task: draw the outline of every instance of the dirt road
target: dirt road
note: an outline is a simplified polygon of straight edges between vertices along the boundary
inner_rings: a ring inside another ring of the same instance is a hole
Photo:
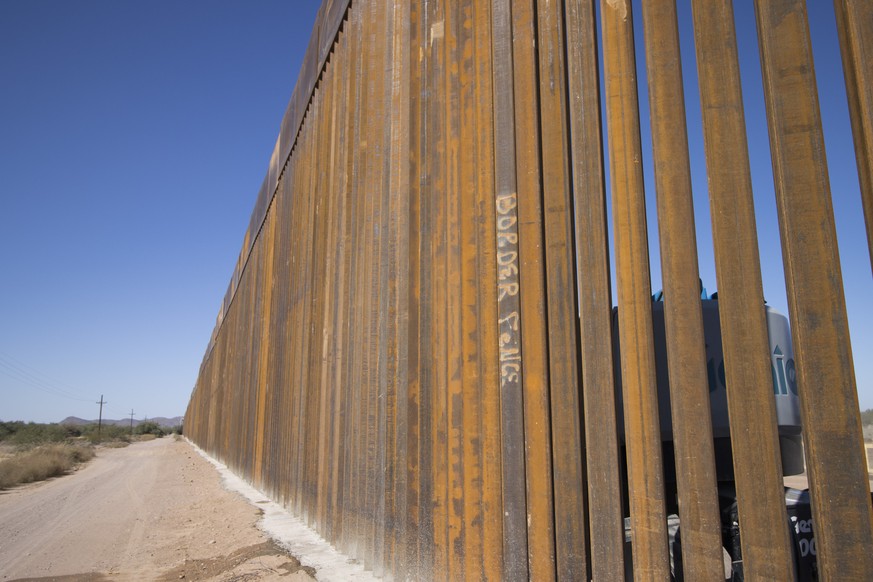
[[[237,494],[223,489],[217,471],[186,442],[168,437],[119,449],[101,449],[97,458],[75,474],[0,493],[0,581],[19,579],[100,581],[105,580],[276,580],[291,581],[314,580],[307,570],[255,527],[261,512]]]

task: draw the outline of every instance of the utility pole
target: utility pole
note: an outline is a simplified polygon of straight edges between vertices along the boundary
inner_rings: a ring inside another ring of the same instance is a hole
[[[107,403],[107,402],[103,400],[103,395],[101,394],[100,402],[96,402],[100,405],[98,421],[98,441],[101,435],[102,423],[102,411],[103,405]]]
[[[130,423],[130,433],[132,436],[133,430],[133,423],[134,411],[135,410],[131,409],[130,418],[131,416]]]

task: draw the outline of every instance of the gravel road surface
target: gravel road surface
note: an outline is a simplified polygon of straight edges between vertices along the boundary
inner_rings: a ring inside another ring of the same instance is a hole
[[[72,475],[0,493],[0,577],[1,581],[22,580],[97,581],[260,580],[310,581],[312,570],[304,567],[255,527],[261,512],[237,494],[223,489],[218,472],[185,441],[167,437],[118,449],[100,449],[97,458]]]

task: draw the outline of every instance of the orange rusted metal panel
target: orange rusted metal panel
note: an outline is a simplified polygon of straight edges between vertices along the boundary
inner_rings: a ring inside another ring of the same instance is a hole
[[[480,470],[478,482],[471,478],[469,486],[481,487],[481,497],[475,502],[480,505],[467,513],[468,530],[475,526],[481,528],[480,539],[471,544],[481,555],[481,580],[501,580],[503,568],[503,519],[501,466],[499,330],[497,296],[494,290],[497,284],[497,255],[496,223],[495,122],[492,106],[494,102],[493,21],[493,6],[485,2],[474,2],[472,10],[475,98],[473,106],[475,127],[474,138],[476,159],[475,182],[470,185],[476,193],[474,204],[474,225],[478,247],[476,258],[476,291],[479,303],[474,324],[478,336],[479,350],[477,381],[470,390],[479,401],[480,417],[476,426],[472,426],[466,436],[468,447],[478,447],[480,456]],[[468,505],[475,503],[468,499]]]
[[[618,293],[618,315],[621,353],[621,373],[625,426],[633,560],[634,570],[647,579],[664,580],[669,579],[669,567],[660,434],[651,310],[651,294],[639,120],[631,2],[601,2],[604,55],[605,101],[608,128]]]
[[[772,155],[790,315],[794,323],[792,329],[803,422],[806,427],[805,448],[810,484],[819,571],[824,579],[861,579],[873,573],[873,515],[862,444],[863,440],[838,251],[806,8],[803,2],[787,0],[755,3]]]
[[[693,8],[696,48],[716,266],[719,283],[719,297],[726,383],[739,388],[728,391],[735,479],[739,509],[744,571],[753,576],[781,579],[787,578],[791,569],[789,539],[784,525],[786,517],[780,473],[776,413],[772,395],[767,333],[746,130],[732,1],[694,1]]]
[[[703,335],[678,39],[681,35],[673,0],[653,0],[644,5],[645,44],[635,42],[630,1],[602,1],[603,44],[598,44],[593,0],[325,0],[246,232],[186,414],[186,431],[193,440],[304,519],[333,544],[384,578],[426,580],[666,579],[671,570],[686,579],[721,577],[722,546],[716,502]],[[822,573],[831,576],[837,564],[862,577],[872,551],[869,498],[850,443],[856,436],[850,354],[841,296],[822,154],[802,5],[782,0],[758,5],[764,66],[792,311]],[[738,501],[740,535],[730,539],[732,568],[754,578],[788,579],[794,572],[779,463],[779,444],[773,400],[732,8],[728,0],[695,0],[693,14],[710,193],[734,471],[720,487],[722,510]],[[836,0],[860,172],[869,159],[864,118],[869,85],[865,4]],[[642,161],[654,161],[667,335],[653,334]],[[646,55],[654,152],[641,147],[635,63]],[[609,238],[603,168],[605,140],[609,140],[614,232]],[[611,322],[610,243],[617,255],[618,329]],[[598,52],[604,54],[605,96],[600,99]],[[659,393],[672,408],[672,418],[659,419]],[[675,525],[680,526],[683,564],[677,563]],[[621,529],[629,514],[631,559]],[[657,376],[653,343],[664,356]],[[608,123],[606,137],[599,118],[604,107]],[[825,331],[815,326],[822,320],[837,322]],[[804,119],[798,132],[785,119]]]
[[[523,372],[521,337],[519,258],[518,198],[515,138],[514,74],[511,0],[496,0],[492,6],[492,51],[494,87],[493,100],[494,138],[495,220],[497,289],[496,302],[498,326],[499,397],[498,401],[500,424],[500,493],[502,501],[502,534],[501,545],[503,556],[500,573],[504,579],[522,579],[528,577],[527,508],[526,504],[525,453],[524,423]]]
[[[595,580],[616,580],[624,576],[624,533],[622,528],[621,491],[613,367],[611,313],[612,301],[610,284],[608,239],[601,136],[601,117],[597,55],[597,35],[593,2],[578,0],[565,3],[567,62],[567,89],[569,98],[570,162],[573,175],[574,216],[580,332],[580,378],[584,413],[585,451],[590,539],[589,575]]]
[[[709,414],[699,414],[710,409],[703,321],[700,300],[698,261],[683,88],[678,25],[675,0],[654,0],[643,5],[645,40],[661,254],[666,335],[678,507],[681,522],[683,574],[690,579],[719,579],[724,573],[712,425]]]
[[[873,3],[862,0],[834,0],[834,5],[844,70],[860,185],[867,231],[868,245],[873,270]]]
[[[519,284],[515,287],[505,283],[499,286],[498,301],[506,295],[516,294],[520,295],[521,364],[524,405],[525,472],[527,491],[527,543],[529,575],[531,579],[547,581],[555,578],[555,560],[554,501],[552,485],[552,464],[547,315],[546,295],[542,175],[540,162],[541,134],[539,124],[538,67],[536,47],[536,6],[532,0],[515,0],[511,6],[514,69],[517,202],[511,198],[502,202],[507,205],[517,204],[519,250],[518,254]],[[504,348],[500,363],[505,364],[516,360],[516,356]],[[507,269],[513,268],[512,262],[498,255],[498,264]]]
[[[568,107],[566,97],[564,28],[562,3],[554,0],[539,0],[537,7],[537,24],[539,67],[540,118],[542,153],[543,215],[548,327],[549,393],[551,412],[553,488],[554,502],[555,566],[558,579],[570,580],[587,571],[585,485],[579,391],[577,305],[573,233],[573,205],[571,185],[569,146]]]
[[[402,557],[395,571],[398,576],[410,579],[424,579],[425,575],[420,572],[420,540],[423,532],[422,517],[422,492],[424,484],[421,478],[423,470],[421,459],[427,457],[422,453],[427,431],[422,420],[425,414],[422,385],[427,386],[428,381],[421,363],[427,360],[427,347],[423,342],[427,334],[422,332],[427,326],[427,318],[421,300],[427,293],[427,281],[421,265],[427,259],[423,251],[422,194],[423,160],[412,153],[422,145],[423,83],[423,64],[420,57],[425,37],[421,2],[410,2],[408,16],[409,48],[407,58],[409,82],[408,118],[409,122],[408,139],[408,246],[408,290],[406,299],[408,311],[406,349],[407,360],[406,405],[406,432],[405,436],[406,456],[406,484],[404,522],[405,539],[399,552]]]
[[[445,172],[443,193],[437,193],[444,201],[445,257],[445,279],[441,282],[445,290],[446,309],[445,314],[446,341],[445,412],[446,416],[445,441],[446,475],[447,480],[445,496],[446,525],[445,554],[447,558],[445,574],[447,580],[464,579],[466,563],[464,526],[465,490],[463,486],[465,464],[463,442],[464,418],[463,379],[464,336],[463,319],[463,262],[462,173],[462,165],[470,158],[461,154],[462,118],[469,111],[463,111],[465,87],[461,84],[465,63],[460,40],[461,27],[460,16],[461,2],[447,2],[441,14],[444,38],[445,77],[443,81],[445,89]]]

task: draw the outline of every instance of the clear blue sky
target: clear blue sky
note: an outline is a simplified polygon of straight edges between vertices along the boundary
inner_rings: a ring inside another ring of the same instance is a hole
[[[69,415],[95,418],[101,393],[109,403],[104,414],[112,418],[179,415],[184,412],[263,177],[314,21],[319,0],[256,1],[152,0],[148,2],[0,0],[0,321],[0,419],[52,422]],[[873,333],[869,329],[873,291],[831,4],[814,1],[813,32],[821,50],[816,55],[828,140],[827,144],[862,408],[873,407]],[[764,112],[750,104],[749,120],[766,296],[772,306],[786,313]],[[717,289],[710,247],[700,128],[690,128],[703,278],[710,291]],[[683,56],[689,75],[689,116],[700,118],[695,102],[693,46],[686,37]],[[751,101],[760,101],[760,75],[753,69],[743,82]],[[754,66],[757,59],[753,33],[741,42],[744,66]],[[653,287],[660,287],[656,247],[652,247]],[[736,2],[740,21],[754,18],[746,2]],[[657,245],[653,197],[649,215],[652,244]],[[653,183],[650,166],[646,178],[650,197]]]
[[[218,1],[0,0],[0,305],[0,420],[58,421],[69,415],[96,419],[101,392],[109,403],[103,414],[122,419],[133,409],[136,417],[183,415],[235,261],[295,82],[320,1]]]

